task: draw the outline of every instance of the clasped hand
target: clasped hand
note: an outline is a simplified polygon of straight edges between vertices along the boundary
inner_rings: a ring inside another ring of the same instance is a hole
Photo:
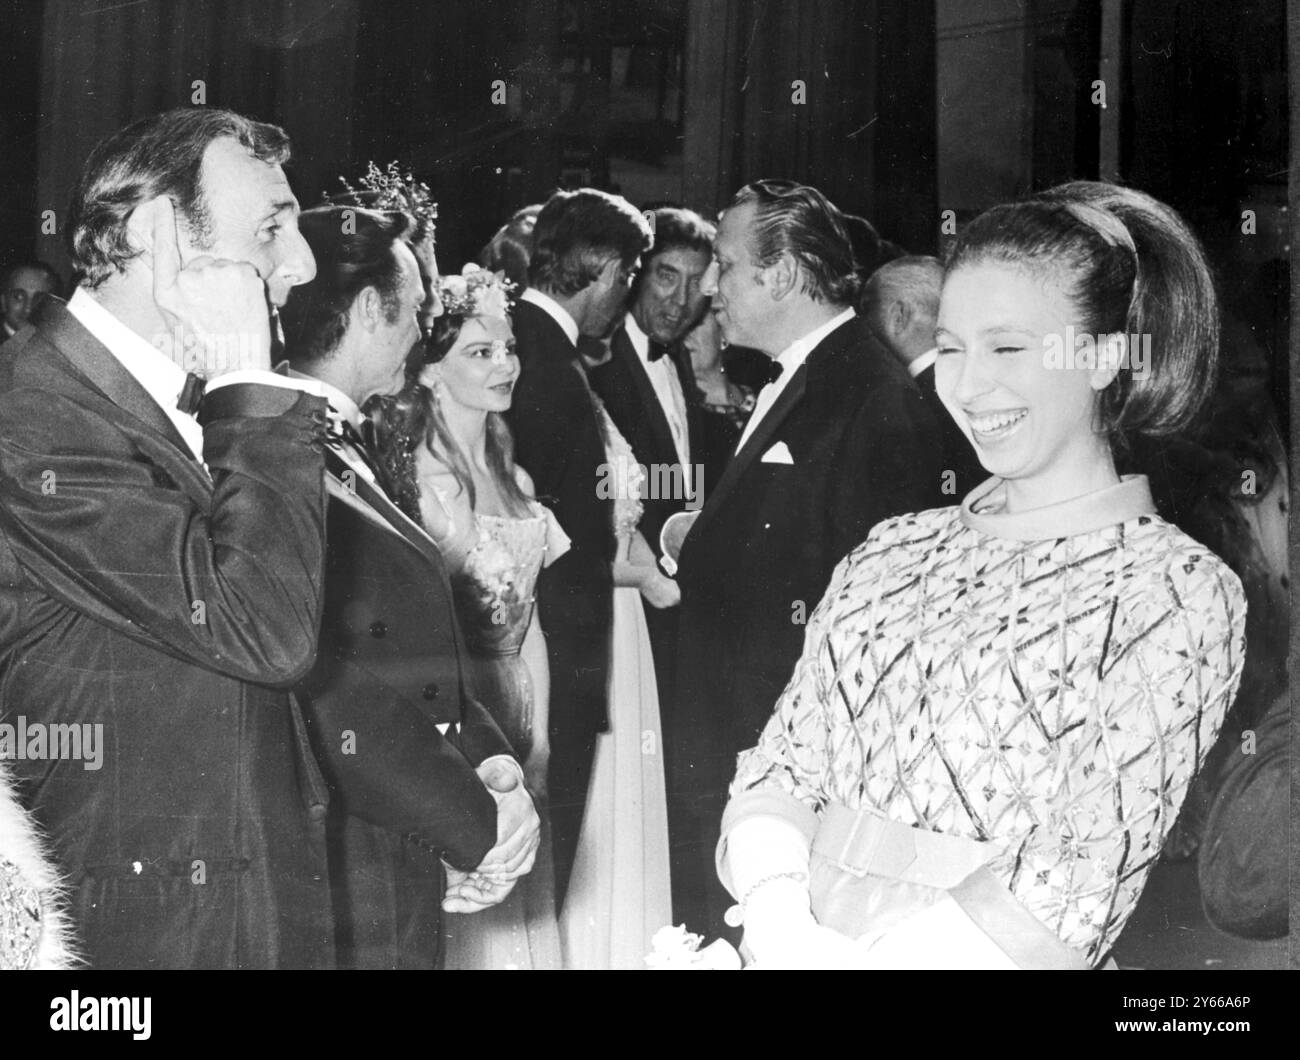
[[[518,879],[532,870],[540,842],[540,818],[515,766],[502,759],[489,761],[478,767],[477,772],[497,803],[497,842],[473,872],[463,872],[447,866],[448,885],[441,907],[447,912],[472,913],[499,903],[508,896]]]

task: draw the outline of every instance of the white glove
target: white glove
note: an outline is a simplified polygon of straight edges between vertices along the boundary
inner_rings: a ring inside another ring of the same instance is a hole
[[[744,946],[753,959],[749,967],[767,969],[827,969],[864,967],[865,951],[852,940],[817,923],[811,912],[809,885],[809,846],[803,835],[791,825],[775,817],[754,817],[739,823],[728,833],[725,857],[732,891],[743,902]]]
[[[811,913],[808,884],[787,877],[760,884],[747,899],[744,912],[745,925],[744,944],[753,958],[748,967],[759,970],[820,970],[859,969],[867,967],[865,950],[850,938],[818,924]]]

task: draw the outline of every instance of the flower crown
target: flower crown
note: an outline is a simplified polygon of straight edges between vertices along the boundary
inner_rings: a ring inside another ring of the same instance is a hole
[[[359,180],[360,190],[355,188],[343,177],[339,178],[349,196],[359,203],[365,203],[375,209],[400,211],[411,215],[422,229],[431,237],[436,226],[438,206],[432,199],[430,190],[426,183],[416,181],[410,170],[403,177],[396,162],[392,160],[382,172],[374,162],[370,161],[365,175]]]
[[[436,289],[446,315],[461,316],[506,316],[510,307],[510,297],[515,288],[514,284],[506,280],[503,272],[491,272],[469,262],[463,267],[461,275],[440,276]]]

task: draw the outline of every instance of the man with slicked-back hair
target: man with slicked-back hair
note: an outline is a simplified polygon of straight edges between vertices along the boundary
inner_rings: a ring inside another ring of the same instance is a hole
[[[814,188],[785,181],[760,181],[743,187],[720,217],[710,268],[701,283],[728,343],[762,350],[783,370],[762,392],[734,455],[683,541],[676,574],[682,590],[675,722],[668,757],[674,920],[711,935],[725,931],[722,915],[731,903],[712,867],[722,811],[738,753],[754,745],[799,657],[807,617],[817,605],[837,563],[883,518],[941,505],[941,464],[932,414],[907,372],[879,343],[853,309],[860,283],[849,237],[839,210]]]

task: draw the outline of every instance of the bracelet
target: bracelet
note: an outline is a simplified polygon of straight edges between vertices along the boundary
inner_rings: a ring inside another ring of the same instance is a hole
[[[757,890],[769,883],[784,879],[789,879],[798,883],[807,883],[809,878],[807,873],[803,871],[786,871],[765,876],[751,885],[740,898],[737,904],[729,908],[724,915],[724,922],[730,927],[740,927],[744,922],[744,916],[749,902]]]

